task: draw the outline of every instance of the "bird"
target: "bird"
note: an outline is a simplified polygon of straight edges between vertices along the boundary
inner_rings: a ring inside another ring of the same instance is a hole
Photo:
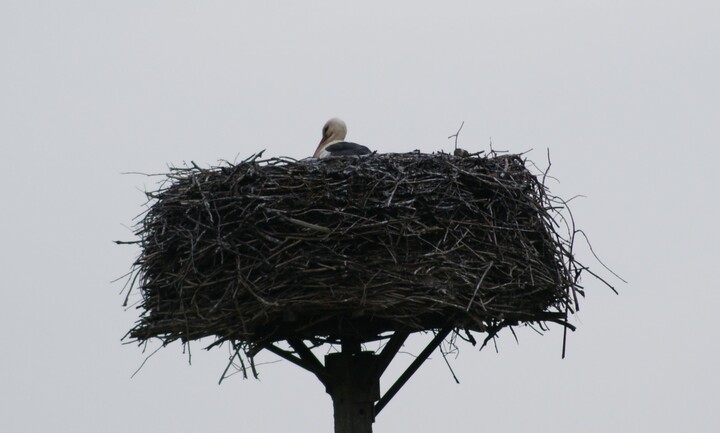
[[[313,157],[322,159],[333,156],[341,156],[364,155],[372,153],[368,147],[355,143],[344,141],[347,133],[347,127],[344,121],[338,118],[332,118],[324,124],[322,131],[322,138],[315,151]]]

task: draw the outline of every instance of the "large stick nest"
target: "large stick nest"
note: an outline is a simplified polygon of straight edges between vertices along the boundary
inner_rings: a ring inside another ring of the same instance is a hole
[[[386,331],[418,331],[449,327],[471,331],[495,331],[504,326],[525,323],[565,322],[568,311],[574,311],[580,266],[572,259],[572,242],[559,234],[562,202],[549,194],[539,177],[531,174],[520,155],[458,157],[442,154],[409,153],[317,160],[260,159],[256,157],[240,163],[208,168],[172,168],[158,191],[148,193],[151,205],[136,227],[141,253],[135,264],[137,286],[142,294],[141,317],[129,335],[140,342],[157,336],[166,343],[178,339],[186,341],[212,336],[219,342],[229,341],[251,345],[291,338],[318,338],[333,342],[345,337],[370,341]]]

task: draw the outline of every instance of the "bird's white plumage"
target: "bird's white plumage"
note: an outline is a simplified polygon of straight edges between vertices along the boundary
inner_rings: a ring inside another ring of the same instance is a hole
[[[323,158],[329,156],[329,153],[325,149],[330,145],[344,140],[347,133],[347,127],[344,121],[338,118],[332,118],[326,122],[322,130],[322,138],[313,156],[317,158]]]
[[[322,138],[313,156],[315,158],[325,158],[331,156],[361,155],[371,153],[367,147],[354,143],[344,142],[347,132],[347,127],[344,121],[338,118],[332,118],[325,123],[322,132]]]

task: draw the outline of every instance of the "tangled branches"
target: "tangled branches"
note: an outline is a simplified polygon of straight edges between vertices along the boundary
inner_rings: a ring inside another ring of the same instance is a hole
[[[451,326],[459,330],[488,332],[519,323],[565,322],[566,313],[575,309],[577,293],[583,294],[578,279],[582,267],[573,259],[571,237],[558,234],[557,213],[564,203],[549,195],[541,181],[528,171],[520,155],[456,157],[444,154],[407,153],[321,160],[251,159],[241,163],[209,168],[173,168],[160,190],[148,193],[152,203],[135,230],[142,251],[135,264],[142,314],[129,336],[140,342],[157,336],[166,343],[178,339],[186,341],[214,335],[218,344],[226,340],[250,346],[291,338],[320,338],[331,342],[346,337],[369,341],[388,331],[419,331]]]

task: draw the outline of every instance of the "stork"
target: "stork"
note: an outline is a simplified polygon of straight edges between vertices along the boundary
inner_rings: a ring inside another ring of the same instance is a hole
[[[345,122],[338,118],[332,118],[325,123],[322,132],[322,138],[313,156],[315,158],[324,158],[332,156],[364,155],[371,153],[370,149],[365,146],[358,144],[344,141],[347,133],[347,128]]]

